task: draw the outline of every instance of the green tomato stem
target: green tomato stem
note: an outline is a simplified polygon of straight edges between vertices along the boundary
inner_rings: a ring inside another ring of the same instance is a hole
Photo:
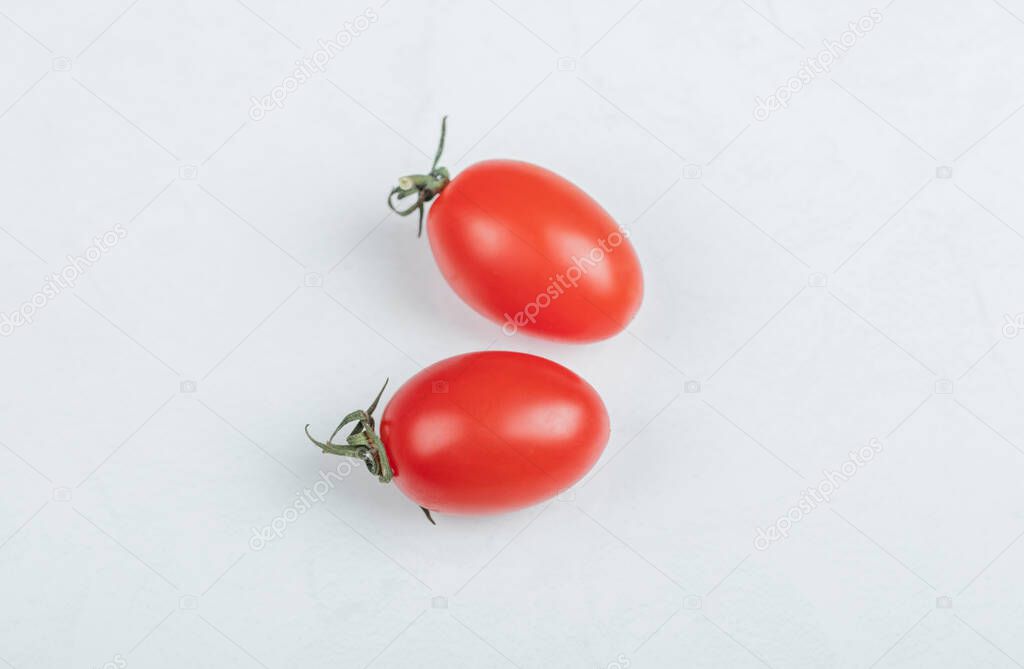
[[[324,452],[346,457],[352,457],[362,460],[372,474],[376,475],[381,483],[388,483],[393,479],[393,473],[384,446],[375,430],[375,420],[372,416],[388,383],[387,379],[376,397],[366,410],[357,410],[346,415],[326,441],[319,441],[310,434],[308,423],[305,428],[306,436]],[[350,423],[356,424],[344,443],[334,443],[334,439],[343,428]]]
[[[438,166],[443,151],[446,133],[446,115],[442,119],[440,140],[431,169],[428,174],[417,174],[400,177],[397,186],[390,191],[387,201],[388,207],[395,213],[401,216],[406,216],[416,211],[419,219],[418,236],[422,236],[425,205],[440,193],[451,181],[450,175],[447,168]],[[408,207],[401,209],[396,206],[395,197],[398,201],[416,194],[416,201]]]

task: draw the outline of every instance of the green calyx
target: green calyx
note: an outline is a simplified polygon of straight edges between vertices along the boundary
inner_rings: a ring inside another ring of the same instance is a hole
[[[418,236],[422,236],[425,204],[433,199],[447,186],[451,179],[447,168],[437,166],[443,151],[446,132],[446,116],[442,118],[440,139],[431,170],[426,174],[407,175],[399,178],[398,185],[390,191],[387,202],[390,209],[402,217],[417,211],[419,219]],[[404,209],[396,208],[395,197],[399,201],[415,194],[416,202]]]
[[[393,479],[393,473],[384,446],[375,430],[375,420],[372,416],[387,385],[387,379],[368,409],[354,411],[345,416],[329,438],[324,442],[316,440],[310,433],[308,423],[305,428],[306,436],[324,452],[362,460],[372,474],[376,475],[381,483],[388,483]],[[334,443],[334,439],[343,428],[350,423],[356,424],[343,444]]]

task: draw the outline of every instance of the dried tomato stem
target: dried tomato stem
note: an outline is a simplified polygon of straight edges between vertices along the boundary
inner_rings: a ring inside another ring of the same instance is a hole
[[[442,120],[440,140],[431,169],[428,174],[417,174],[400,177],[397,186],[390,191],[387,202],[390,209],[401,216],[406,216],[418,210],[419,223],[418,236],[422,235],[425,204],[438,195],[450,183],[450,175],[447,168],[437,166],[443,151],[446,133],[446,115]],[[396,196],[399,201],[414,194],[416,195],[415,203],[404,209],[397,208],[394,200]]]

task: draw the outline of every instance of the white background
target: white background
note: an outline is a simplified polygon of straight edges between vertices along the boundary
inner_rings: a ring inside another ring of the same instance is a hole
[[[763,122],[753,118],[755,96],[767,96],[872,7],[868,2],[471,1],[271,2],[267,0],[115,0],[51,3],[4,0],[0,10],[0,312],[14,312],[102,233],[122,224],[128,235],[0,345],[0,666],[18,667],[679,667],[1013,667],[1024,663],[1023,339],[1012,322],[1024,309],[1024,49],[1024,2],[896,0],[839,61]],[[399,492],[357,469],[259,551],[249,541],[341,460],[322,455],[301,434],[307,421],[322,435],[344,413],[367,403],[387,375],[396,387],[422,366],[451,355],[487,348],[530,351],[562,362],[596,385],[610,410],[613,432],[602,461],[570,494],[516,514],[472,519],[441,516],[433,528]],[[520,158],[557,170],[593,195],[632,233],[648,282],[644,306],[627,334],[584,348],[509,337],[460,302],[441,278],[413,220],[385,216],[384,197],[398,175],[428,168],[443,113],[451,115],[446,164],[455,172],[484,157]],[[249,118],[250,97],[267,95],[304,58],[369,6],[380,19],[260,122]],[[757,536],[873,437],[883,451],[765,551],[754,548]]]

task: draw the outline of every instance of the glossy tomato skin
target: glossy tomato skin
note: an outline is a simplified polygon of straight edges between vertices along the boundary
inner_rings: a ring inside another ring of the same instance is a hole
[[[583,191],[559,175],[530,163],[507,160],[493,160],[476,163],[455,176],[431,206],[427,223],[430,245],[441,272],[458,295],[478,312],[502,325],[507,335],[519,331],[556,340],[587,343],[611,337],[625,328],[639,309],[643,294],[643,279],[639,260],[628,237],[605,210]]]
[[[609,419],[598,393],[575,373],[547,359],[516,352],[486,351],[452,357],[425,368],[403,385],[389,402],[381,418],[379,433],[395,475],[393,481],[412,501],[431,510],[456,514],[498,513],[525,507],[556,495],[580,479],[598,459],[609,437]]]

